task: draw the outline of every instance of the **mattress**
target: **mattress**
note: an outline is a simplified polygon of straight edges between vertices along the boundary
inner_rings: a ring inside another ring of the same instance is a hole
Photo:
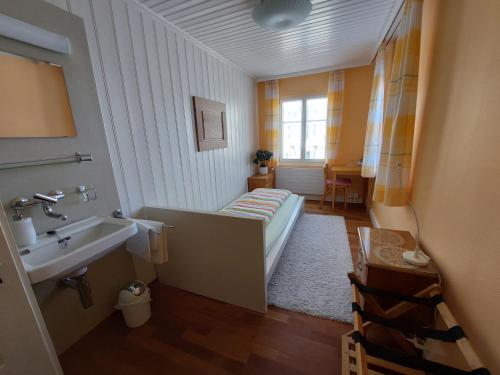
[[[275,243],[278,238],[281,234],[288,223],[298,200],[299,196],[295,194],[291,194],[288,198],[282,205],[274,216],[271,222],[266,226],[265,231],[265,248],[266,256]]]
[[[219,213],[234,216],[253,218],[264,219],[266,226],[270,223],[274,216],[287,199],[292,194],[290,191],[277,189],[259,188],[244,194],[228,205],[219,211]]]
[[[288,223],[298,200],[299,196],[295,194],[291,194],[277,211],[270,222],[265,226],[265,251],[266,257],[273,246],[281,234]],[[220,210],[219,212],[225,214],[223,211],[233,203],[232,201],[231,203]]]

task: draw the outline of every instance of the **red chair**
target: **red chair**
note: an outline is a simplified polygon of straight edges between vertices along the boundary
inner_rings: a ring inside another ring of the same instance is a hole
[[[323,169],[324,169],[324,191],[319,207],[321,209],[323,205],[328,194],[331,192],[332,196],[332,209],[334,208],[335,200],[335,195],[336,189],[343,189],[344,197],[344,208],[347,208],[348,191],[352,183],[351,179],[347,178],[342,178],[336,177],[335,185],[328,177],[328,166],[326,163]]]

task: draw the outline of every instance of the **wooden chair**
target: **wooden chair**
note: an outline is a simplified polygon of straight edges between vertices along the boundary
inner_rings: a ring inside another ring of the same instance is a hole
[[[328,174],[328,166],[326,163],[323,169],[324,171],[324,192],[320,202],[319,208],[321,209],[323,205],[328,194],[331,192],[332,196],[332,209],[334,208],[335,200],[335,195],[336,189],[343,189],[344,197],[344,208],[347,208],[348,191],[352,183],[351,179],[347,178],[341,178],[337,177],[335,183],[329,179]]]

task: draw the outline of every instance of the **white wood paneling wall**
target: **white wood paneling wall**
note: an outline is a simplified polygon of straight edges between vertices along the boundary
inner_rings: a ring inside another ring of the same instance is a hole
[[[246,177],[254,171],[249,158],[256,147],[255,104],[254,80],[241,70],[174,26],[133,0],[45,0],[84,19],[101,108],[116,182],[122,208],[127,215],[133,215],[145,205],[161,205],[179,208],[215,210],[221,207],[246,190]],[[191,98],[193,94],[226,103],[229,143],[229,148],[202,152],[196,151]]]

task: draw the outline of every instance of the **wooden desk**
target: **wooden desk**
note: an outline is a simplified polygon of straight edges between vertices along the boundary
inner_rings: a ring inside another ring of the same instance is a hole
[[[362,168],[361,166],[339,165],[335,165],[330,169],[331,173],[331,180],[335,183],[337,176],[361,176],[361,172]],[[363,177],[363,202],[366,206],[367,185]],[[332,209],[334,209],[334,206],[332,202]]]

